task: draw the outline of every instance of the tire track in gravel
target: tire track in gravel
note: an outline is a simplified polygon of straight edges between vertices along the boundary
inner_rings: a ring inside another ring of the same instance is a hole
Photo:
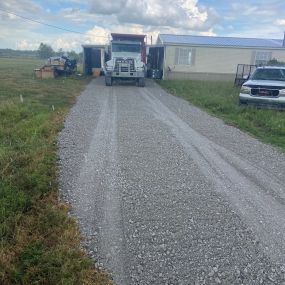
[[[118,174],[117,149],[117,99],[115,89],[110,88],[103,104],[91,142],[83,164],[81,167],[79,177],[77,181],[77,187],[80,194],[87,198],[82,197],[77,205],[80,210],[80,219],[84,221],[84,227],[95,236],[96,247],[98,253],[97,258],[98,266],[109,268],[119,284],[128,284],[126,279],[124,259],[123,239],[121,215],[121,201],[117,178]]]
[[[233,206],[241,213],[244,220],[255,233],[264,247],[264,251],[274,262],[285,263],[285,210],[283,201],[285,197],[284,188],[284,182],[278,177],[269,174],[265,171],[256,167],[244,160],[240,159],[237,155],[221,146],[216,144],[193,129],[166,106],[146,88],[140,90],[141,95],[149,102],[149,106],[155,114],[156,118],[168,126],[184,148],[188,155],[192,157],[201,171],[208,180],[214,182],[215,190],[230,201]]]

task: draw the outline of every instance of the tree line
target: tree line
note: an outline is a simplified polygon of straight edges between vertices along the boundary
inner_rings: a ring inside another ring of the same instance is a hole
[[[69,58],[78,60],[76,61],[79,62],[80,62],[82,58],[82,52],[80,53],[76,53],[75,51],[71,51],[65,52],[61,48],[56,52],[53,50],[51,46],[43,43],[41,43],[38,49],[38,54],[39,58],[44,59],[46,59],[53,56],[58,56],[67,55]]]
[[[66,52],[62,49],[57,50],[59,51],[54,51],[52,47],[49,45],[42,43],[41,43],[38,49],[39,50],[22,50],[4,49],[0,49],[0,57],[26,57],[35,58],[46,59],[53,56],[58,56],[67,55],[69,58],[78,60],[76,61],[81,63],[82,59],[82,55],[83,56],[82,52],[78,53],[74,51],[70,51]]]

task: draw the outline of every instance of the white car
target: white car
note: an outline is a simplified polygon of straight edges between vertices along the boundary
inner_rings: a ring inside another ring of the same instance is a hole
[[[258,67],[248,80],[242,85],[239,96],[239,100],[240,104],[249,104],[266,105],[280,107],[280,108],[285,107],[285,66],[266,66],[264,67]]]

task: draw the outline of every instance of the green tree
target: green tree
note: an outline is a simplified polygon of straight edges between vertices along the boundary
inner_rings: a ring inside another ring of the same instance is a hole
[[[70,51],[67,53],[70,58],[74,59],[78,59],[78,55],[75,51],[71,50],[73,51]]]
[[[38,53],[40,58],[45,59],[46,59],[54,55],[54,52],[51,46],[47,45],[48,44],[41,43],[38,49]]]
[[[58,51],[57,51],[53,54],[56,56],[61,56],[65,53],[64,52],[62,48],[59,48]]]

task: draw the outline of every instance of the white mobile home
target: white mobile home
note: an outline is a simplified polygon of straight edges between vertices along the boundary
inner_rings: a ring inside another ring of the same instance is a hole
[[[164,47],[163,79],[191,79],[214,80],[234,80],[238,64],[245,64],[260,65],[265,64],[272,58],[285,62],[285,39],[269,39],[247,38],[223,37],[202,36],[182,35],[159,34],[157,44]]]

